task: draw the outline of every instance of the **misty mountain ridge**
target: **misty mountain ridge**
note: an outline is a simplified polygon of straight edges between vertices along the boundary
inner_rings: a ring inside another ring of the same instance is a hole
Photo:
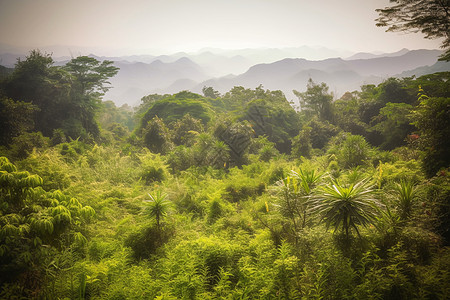
[[[103,99],[112,100],[118,105],[127,104],[138,105],[143,96],[154,93],[176,93],[185,89],[199,94],[204,86],[211,86],[223,94],[235,86],[243,86],[247,88],[254,88],[261,85],[266,89],[283,91],[289,100],[297,100],[291,90],[305,91],[309,77],[316,82],[325,82],[337,96],[349,91],[358,90],[362,84],[379,84],[385,79],[392,76],[405,77],[414,75],[418,76],[431,73],[435,70],[442,71],[450,71],[450,63],[436,61],[443,51],[435,50],[412,50],[404,49],[391,53],[376,54],[372,53],[357,53],[350,56],[344,51],[340,51],[342,55],[319,60],[300,58],[302,53],[307,54],[313,50],[317,51],[316,56],[318,57],[324,54],[338,54],[339,51],[323,48],[305,47],[296,48],[223,50],[210,48],[194,53],[179,52],[171,55],[135,55],[112,57],[89,55],[99,60],[112,60],[120,70],[116,76],[110,79],[113,88],[108,91]],[[0,55],[0,64],[12,68],[19,57],[24,60],[25,55],[6,53]],[[69,61],[71,56],[53,57],[56,65],[63,65]]]
[[[409,52],[410,50],[406,48],[404,48],[396,52],[390,53],[383,53],[379,54],[364,52],[360,52],[352,55],[352,56],[345,58],[345,60],[367,59],[369,59],[383,57],[391,57],[400,56],[405,54]]]
[[[341,58],[331,58],[317,61],[313,61],[300,58],[287,58],[271,63],[258,64],[251,67],[245,72],[239,75],[231,75],[211,78],[201,82],[195,82],[193,76],[186,78],[181,78],[166,87],[160,86],[156,87],[150,93],[175,93],[182,90],[189,90],[200,94],[203,86],[211,86],[223,94],[235,86],[241,86],[252,88],[262,85],[267,89],[283,91],[289,99],[295,99],[291,90],[295,89],[301,91],[305,90],[307,81],[310,77],[317,82],[326,82],[337,96],[346,92],[359,89],[362,84],[377,84],[388,77],[395,76],[407,70],[416,70],[425,73],[436,63],[441,51],[435,50],[413,50],[401,55],[399,53],[368,59],[345,60]],[[449,63],[439,62],[439,69],[450,69]]]
[[[199,92],[204,85],[212,87],[223,93],[238,85],[250,88],[254,88],[262,84],[266,89],[283,91],[289,99],[295,100],[292,90],[304,91],[309,77],[318,82],[325,82],[338,97],[347,91],[358,90],[363,84],[378,84],[388,77],[397,76],[403,72],[417,69],[423,74],[427,74],[427,69],[432,70],[435,64],[440,65],[439,70],[445,69],[450,71],[450,63],[441,62],[436,63],[441,51],[435,50],[415,50],[399,56],[380,57],[369,59],[345,60],[338,58],[334,58],[318,61],[312,61],[304,59],[284,59],[273,63],[253,65],[247,72],[233,78],[218,78],[208,80],[199,84],[191,90]],[[411,71],[409,77],[415,74]]]
[[[277,48],[255,48],[233,49],[207,48],[203,48],[197,51],[189,52],[181,52],[173,53],[169,55],[165,53],[160,55],[138,54],[114,56],[102,55],[94,55],[89,53],[103,53],[108,50],[97,48],[82,47],[70,45],[58,45],[42,47],[18,47],[0,43],[0,55],[1,65],[9,67],[13,67],[19,57],[23,60],[31,49],[38,49],[45,53],[52,54],[53,59],[58,62],[70,59],[82,55],[94,56],[102,60],[106,59],[116,61],[141,62],[150,63],[156,60],[160,60],[167,63],[173,62],[182,57],[189,57],[194,61],[200,64],[221,58],[222,59],[237,58],[249,60],[250,64],[249,66],[260,63],[268,63],[277,61],[286,58],[304,58],[310,60],[320,60],[332,57],[348,57],[355,54],[355,52],[343,49],[332,49],[321,46],[308,46]],[[384,53],[378,53],[372,55],[389,55],[389,53]],[[109,50],[116,53],[122,50]],[[147,50],[146,53],[151,53],[151,50]],[[222,72],[223,75],[228,72]]]

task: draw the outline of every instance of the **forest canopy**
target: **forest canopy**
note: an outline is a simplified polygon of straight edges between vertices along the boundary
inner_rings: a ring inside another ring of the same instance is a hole
[[[50,55],[34,50],[0,81],[0,298],[7,299],[392,299],[445,299],[449,297],[450,239],[449,231],[450,177],[449,169],[450,71],[417,77],[389,78],[378,85],[366,85],[335,100],[326,83],[310,80],[304,92],[295,92],[303,109],[297,112],[282,92],[236,86],[222,96],[211,87],[204,87],[202,95],[186,91],[171,95],[154,94],[143,97],[139,107],[120,106],[103,99],[110,78],[118,72],[111,62],[87,57],[74,58],[64,66],[55,66]]]

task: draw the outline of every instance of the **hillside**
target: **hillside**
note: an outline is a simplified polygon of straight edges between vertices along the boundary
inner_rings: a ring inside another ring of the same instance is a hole
[[[52,64],[51,56],[32,51],[30,56],[7,75],[0,86],[0,274],[0,299],[396,299],[447,299],[449,286],[450,246],[449,204],[450,194],[450,142],[443,138],[450,135],[450,72],[440,72],[416,78],[390,78],[377,85],[369,85],[335,100],[326,84],[308,81],[306,92],[297,93],[303,109],[297,112],[282,92],[258,87],[251,89],[236,86],[219,96],[213,88],[205,90],[206,96],[187,91],[163,95],[150,94],[142,98],[139,107],[119,106],[105,100],[99,92],[118,71],[112,62],[101,62],[93,57],[76,57],[62,66]],[[254,66],[247,74],[250,79],[261,75],[260,68],[271,67],[279,77],[289,70],[296,80],[306,79],[310,75],[348,79],[357,76],[341,58],[315,62],[299,59],[288,59],[272,64]],[[130,63],[121,62],[127,73],[139,69],[141,74],[167,74],[173,78],[187,75],[179,72],[178,66],[200,76],[204,75],[190,59],[180,58],[174,62]],[[100,89],[85,89],[86,81]],[[190,84],[189,80],[179,79],[176,84]]]

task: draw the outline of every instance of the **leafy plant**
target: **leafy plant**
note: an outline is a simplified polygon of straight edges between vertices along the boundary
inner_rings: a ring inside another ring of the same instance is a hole
[[[145,200],[148,204],[146,208],[146,212],[152,217],[155,218],[157,228],[160,228],[161,224],[160,223],[162,218],[164,218],[167,214],[168,210],[170,206],[170,201],[166,200],[167,194],[163,194],[161,191],[157,191],[155,195],[148,194],[151,200]]]
[[[333,181],[331,185],[327,185],[320,188],[318,192],[310,202],[310,211],[320,216],[322,221],[326,223],[327,227],[333,226],[336,232],[341,227],[347,239],[349,238],[352,227],[360,236],[358,226],[366,226],[370,224],[374,224],[378,213],[377,206],[381,206],[380,202],[375,196],[375,191],[368,180],[363,180],[358,182],[345,185],[340,184],[338,181]]]
[[[167,153],[173,146],[171,140],[171,134],[162,119],[158,118],[158,116],[153,117],[145,126],[142,133],[144,145],[154,153]]]
[[[279,196],[278,208],[282,215],[289,218],[291,220],[296,231],[304,228],[307,224],[307,215],[309,200],[313,190],[316,186],[323,175],[318,173],[313,170],[306,170],[300,169],[299,173],[292,170],[290,175],[276,183],[276,189]]]
[[[42,189],[43,181],[40,176],[33,175],[26,171],[20,171],[5,157],[0,157],[0,256],[1,278],[9,278],[0,282],[1,283],[22,280],[24,273],[30,275],[41,272],[48,257],[68,247],[83,248],[87,240],[81,231],[86,223],[95,215],[95,211],[89,206],[84,206],[76,199],[64,194],[59,190],[48,192]],[[22,286],[30,290],[29,292],[39,292],[42,282],[32,280],[28,282],[21,282]],[[30,297],[31,293],[22,296]]]
[[[395,185],[395,191],[397,195],[398,203],[398,208],[400,212],[400,216],[404,221],[410,218],[414,204],[414,201],[416,197],[417,191],[416,187],[412,181],[407,181],[403,180]]]
[[[368,144],[362,136],[354,135],[350,135],[344,138],[346,139],[342,142],[342,147],[338,153],[337,158],[338,156],[338,161],[342,164],[344,168],[350,168],[358,166],[363,164],[368,157],[370,148]]]

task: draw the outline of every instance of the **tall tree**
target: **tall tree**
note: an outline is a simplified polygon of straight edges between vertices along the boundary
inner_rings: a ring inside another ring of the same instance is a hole
[[[391,6],[376,10],[379,14],[379,18],[376,19],[377,26],[388,27],[387,31],[421,32],[425,34],[425,38],[429,39],[444,38],[441,47],[447,50],[440,59],[450,61],[450,33],[449,29],[450,19],[450,0],[390,0]]]
[[[81,56],[71,60],[66,64],[65,69],[72,75],[71,104],[71,115],[69,124],[75,123],[77,125],[77,120],[85,131],[95,136],[99,133],[98,125],[95,121],[95,114],[98,110],[101,102],[101,98],[110,88],[108,79],[116,75],[119,69],[111,64],[114,62],[106,60],[101,62],[94,58],[86,56]]]
[[[116,75],[119,69],[111,64],[114,62],[106,60],[101,62],[92,57],[84,56],[80,56],[73,59],[65,65],[65,69],[71,73],[75,79],[75,87],[80,94],[84,96],[97,97],[102,95],[111,88],[109,85],[108,79]]]
[[[217,91],[212,88],[214,87],[208,87],[204,86],[202,89],[203,95],[210,98],[215,99],[219,97],[220,97],[220,93]]]
[[[376,124],[370,129],[379,132],[382,136],[384,142],[380,146],[382,149],[391,150],[406,143],[406,137],[416,128],[410,124],[411,121],[410,116],[413,106],[406,103],[389,103],[380,110],[380,114],[376,118]]]
[[[60,127],[67,110],[64,106],[70,90],[69,78],[68,74],[59,67],[53,66],[53,58],[48,54],[42,53],[38,50],[32,50],[25,60],[18,60],[12,74],[6,78],[3,84],[4,93],[7,97],[17,101],[30,102],[39,108],[38,112],[33,115],[36,130],[41,131],[44,135],[49,136],[53,133],[53,130]]]
[[[298,134],[300,126],[300,121],[297,113],[290,105],[283,94],[275,95],[274,91],[270,96],[267,92],[259,98],[251,101],[245,105],[243,113],[240,119],[248,121],[251,125],[256,136],[267,136],[268,140],[274,143],[277,150],[283,153],[289,153],[291,149],[291,138]]]
[[[418,142],[418,146],[423,152],[423,165],[425,172],[428,177],[432,177],[442,168],[446,168],[450,167],[450,142],[448,138],[450,135],[450,98],[439,97],[430,97],[423,95],[420,98],[420,103],[414,112],[413,117],[415,121],[413,124],[418,128],[418,133],[419,137]]]
[[[332,118],[332,105],[333,95],[328,92],[329,88],[325,83],[317,84],[310,78],[307,84],[307,91],[302,93],[295,90],[293,91],[295,95],[299,98],[300,102],[301,109],[307,112],[311,112],[319,116],[321,120],[326,120],[330,121]]]
[[[34,116],[35,129],[42,132],[46,136],[52,136],[54,129],[63,128],[66,135],[76,138],[80,136],[85,137],[89,133],[94,136],[98,135],[99,131],[95,118],[102,97],[109,88],[107,80],[118,72],[118,68],[114,67],[110,61],[99,62],[95,58],[85,57],[80,57],[73,59],[64,67],[55,66],[51,55],[33,49],[25,60],[17,62],[13,73],[5,79],[2,88],[6,97],[17,101],[30,102],[38,108]]]

